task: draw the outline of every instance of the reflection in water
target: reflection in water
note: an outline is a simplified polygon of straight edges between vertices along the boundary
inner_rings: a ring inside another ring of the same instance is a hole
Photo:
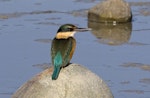
[[[33,41],[44,43],[51,43],[52,41],[52,39],[37,39]]]
[[[119,92],[131,93],[138,94],[144,94],[146,92],[150,92],[148,91],[140,90],[136,89],[132,90],[133,89],[128,89],[126,90],[120,90]]]
[[[127,67],[132,67],[139,68],[145,71],[150,71],[150,65],[149,64],[145,64],[139,63],[127,62],[129,63],[125,63],[120,66]]]
[[[56,11],[46,10],[48,11],[40,11],[26,12],[22,12],[8,13],[0,13],[0,19],[2,19],[15,18],[20,17],[25,15],[29,15],[42,14],[56,13],[59,13]]]
[[[36,67],[38,67],[44,70],[50,67],[52,65],[49,63],[44,63],[42,64],[36,64],[31,66]]]
[[[92,33],[98,38],[100,43],[102,43],[110,45],[120,45],[126,43],[127,43],[130,38],[132,30],[132,25],[131,23],[117,24],[115,25],[111,24],[97,23],[99,22],[88,21],[88,27],[91,28],[92,28]]]
[[[139,82],[141,83],[148,84],[150,85],[150,78],[143,78],[142,80],[141,78]]]

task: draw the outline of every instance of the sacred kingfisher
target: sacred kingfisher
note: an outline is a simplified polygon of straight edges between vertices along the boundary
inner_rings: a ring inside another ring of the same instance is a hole
[[[74,34],[78,31],[81,32],[91,30],[88,28],[79,28],[76,26],[72,24],[65,24],[61,26],[59,27],[61,28],[59,28],[55,37],[52,42],[51,49],[51,56],[52,64],[54,68],[52,76],[52,80],[56,80],[58,78],[60,70],[65,67],[69,64],[74,52],[76,45],[76,41],[74,37],[73,38]]]

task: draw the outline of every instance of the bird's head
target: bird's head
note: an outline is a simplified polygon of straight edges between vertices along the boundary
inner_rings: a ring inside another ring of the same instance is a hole
[[[79,28],[76,26],[72,24],[65,24],[61,26],[60,27],[57,32],[56,37],[58,39],[66,39],[70,37],[73,37],[76,32],[81,32],[91,30],[88,28]]]

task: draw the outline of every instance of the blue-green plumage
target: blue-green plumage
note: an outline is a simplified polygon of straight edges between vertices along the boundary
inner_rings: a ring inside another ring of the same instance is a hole
[[[51,55],[52,63],[54,67],[54,70],[52,76],[52,80],[56,80],[58,78],[60,70],[62,69],[60,68],[67,66],[69,64],[75,49],[76,45],[76,41],[73,37],[73,36],[76,32],[77,31],[86,31],[90,29],[83,28],[79,28],[74,25],[70,24],[65,24],[61,26],[58,30],[55,38],[53,39],[51,49]]]
[[[58,76],[59,72],[61,68],[62,62],[62,57],[60,52],[59,50],[54,58],[54,71],[52,75],[52,80],[55,80]]]
[[[73,54],[76,43],[75,39],[72,37],[70,37],[66,39],[58,39],[54,38],[52,43],[51,50],[52,63],[54,67],[54,70],[52,76],[52,80],[56,80],[57,79],[61,68],[67,66],[67,63],[68,65],[71,59],[72,55]]]

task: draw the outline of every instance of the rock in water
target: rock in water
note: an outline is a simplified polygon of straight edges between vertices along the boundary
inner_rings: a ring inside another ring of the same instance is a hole
[[[107,0],[102,2],[101,2],[95,6],[90,9],[89,8],[88,15],[88,19],[90,19],[92,21],[105,22],[109,22],[107,23],[111,22],[116,23],[118,22],[118,23],[122,22],[120,23],[125,22],[131,22],[132,18],[132,14],[131,9],[128,3],[123,0]]]
[[[12,96],[12,98],[113,98],[113,96],[109,88],[103,80],[89,70],[85,68],[80,65],[76,64],[70,64],[70,65],[66,67],[61,69],[59,76],[57,80],[52,80],[51,77],[53,71],[53,67],[49,67],[51,68],[45,70],[34,77],[21,86]]]

